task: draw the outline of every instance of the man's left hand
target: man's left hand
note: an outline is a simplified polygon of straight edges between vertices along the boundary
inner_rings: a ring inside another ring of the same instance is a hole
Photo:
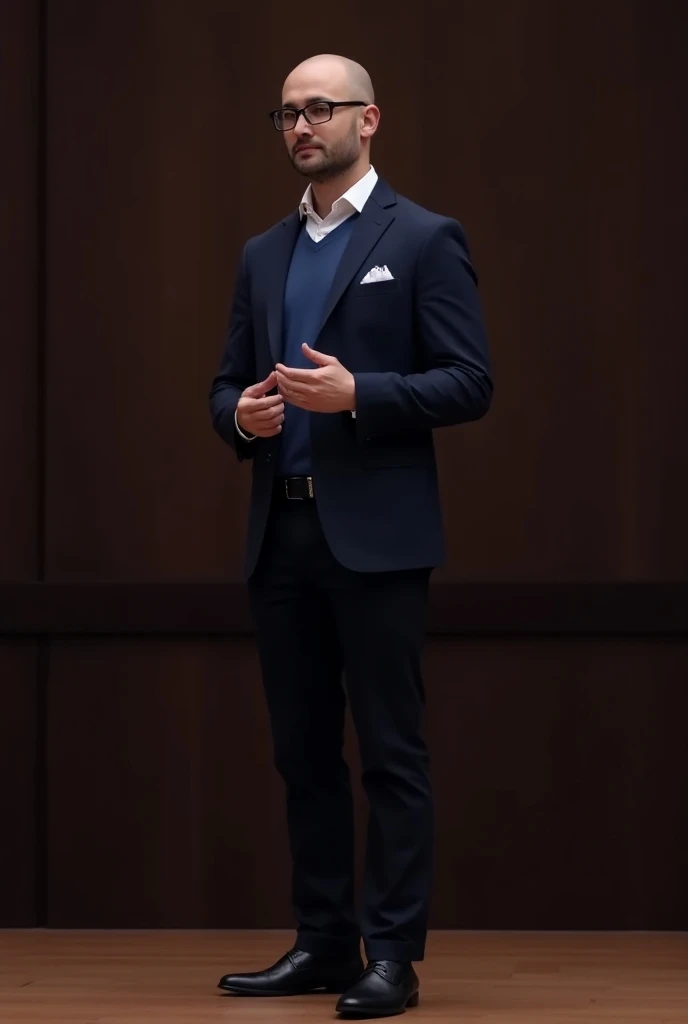
[[[304,343],[302,347],[303,352],[318,368],[311,370],[290,368],[278,363],[275,368],[279,394],[289,403],[309,411],[331,413],[355,410],[355,381],[353,376],[339,361],[336,357],[314,350]]]

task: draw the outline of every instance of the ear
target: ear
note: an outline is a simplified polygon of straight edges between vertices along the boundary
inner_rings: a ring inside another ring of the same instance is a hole
[[[372,104],[364,108],[361,129],[361,137],[371,138],[377,130],[380,120],[381,114],[379,109],[376,105]]]

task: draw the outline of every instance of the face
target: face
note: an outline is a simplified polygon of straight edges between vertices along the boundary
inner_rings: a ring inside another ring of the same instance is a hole
[[[367,107],[334,107],[332,120],[311,126],[302,114],[294,128],[283,133],[290,160],[297,171],[312,180],[322,182],[339,176],[354,166],[361,154],[362,140],[367,131],[365,124]],[[340,67],[329,67],[318,64],[296,69],[285,82],[281,105],[300,108],[317,99],[336,101],[359,100],[360,96],[350,95],[351,91],[346,75]]]

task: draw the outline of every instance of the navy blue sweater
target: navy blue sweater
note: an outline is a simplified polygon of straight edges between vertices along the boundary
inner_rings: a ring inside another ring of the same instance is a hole
[[[301,349],[303,341],[313,348],[317,339],[316,334],[322,318],[323,309],[338,266],[346,247],[358,215],[354,214],[319,242],[314,242],[307,233],[305,219],[295,246],[285,287],[284,310],[283,362],[286,366],[313,370],[318,367],[305,357]],[[283,425],[277,471],[280,476],[312,475],[310,443],[310,412],[285,403],[285,420]]]

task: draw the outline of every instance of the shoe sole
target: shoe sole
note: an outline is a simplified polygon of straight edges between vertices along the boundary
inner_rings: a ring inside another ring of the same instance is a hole
[[[338,984],[331,986],[321,986],[317,988],[298,990],[300,991],[286,990],[272,990],[241,988],[229,986],[217,985],[222,990],[237,995],[256,997],[281,997],[298,996],[316,994],[342,994],[354,985],[359,979],[361,975],[357,975],[355,979],[345,984]]]
[[[372,1006],[366,1007],[359,1007],[354,1010],[343,1009],[337,1012],[344,1018],[352,1018],[385,1017],[389,1017],[403,1014],[407,1008],[414,1008],[419,1006],[419,993],[417,992],[409,998],[404,1008],[399,1010],[382,1011],[377,1007]]]

